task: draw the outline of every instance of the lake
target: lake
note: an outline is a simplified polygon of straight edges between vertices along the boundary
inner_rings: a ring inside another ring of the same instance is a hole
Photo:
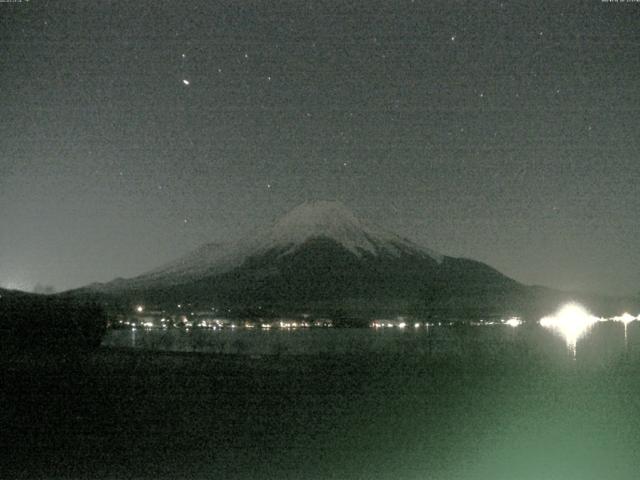
[[[367,329],[187,329],[111,330],[100,349],[83,358],[22,357],[6,363],[0,371],[3,407],[0,411],[0,472],[4,478],[286,479],[463,480],[602,480],[636,480],[640,457],[640,324],[633,322],[596,322],[576,338],[576,326],[557,329],[536,325],[445,326]]]
[[[535,358],[540,361],[604,364],[622,358],[637,358],[640,353],[640,322],[633,322],[626,325],[621,322],[607,321],[593,324],[578,338],[569,338],[566,332],[537,325],[482,325],[408,326],[404,328],[301,328],[293,329],[227,328],[214,330],[206,328],[146,328],[109,330],[102,344],[106,347],[129,347],[148,350],[226,354],[255,356],[274,355],[394,355],[414,356],[432,360],[456,359],[462,361],[493,361],[497,362]]]

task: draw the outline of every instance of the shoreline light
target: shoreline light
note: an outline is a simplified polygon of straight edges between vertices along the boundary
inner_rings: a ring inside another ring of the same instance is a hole
[[[627,312],[626,312],[622,314],[623,315],[612,317],[612,319],[611,320],[623,323],[625,327],[630,323],[638,319],[637,318],[633,316]]]
[[[522,320],[520,318],[516,317],[512,317],[504,321],[504,324],[514,328],[519,326],[522,324]]]
[[[571,351],[575,357],[577,341],[596,323],[601,320],[592,315],[582,306],[576,303],[571,303],[562,307],[555,315],[544,317],[539,322],[541,326],[554,330],[561,334],[564,338],[570,351]]]

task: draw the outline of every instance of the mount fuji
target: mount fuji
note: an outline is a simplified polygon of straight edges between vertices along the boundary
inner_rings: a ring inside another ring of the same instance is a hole
[[[161,285],[174,285],[212,275],[224,273],[248,263],[254,263],[261,257],[267,257],[279,262],[285,258],[296,255],[318,241],[328,242],[342,254],[349,252],[353,257],[361,260],[378,257],[397,258],[404,256],[413,256],[439,263],[443,261],[443,256],[429,249],[420,246],[374,225],[361,220],[340,203],[336,202],[321,201],[312,203],[303,203],[281,218],[267,230],[258,233],[253,237],[228,244],[216,243],[206,244],[191,253],[155,270],[125,282],[126,286]]]
[[[131,279],[119,279],[103,284],[93,284],[70,293],[98,296],[122,302],[144,302],[157,305],[174,306],[178,303],[188,303],[196,308],[214,305],[238,311],[269,311],[278,314],[306,312],[362,317],[386,314],[406,313],[421,315],[479,317],[508,314],[522,305],[530,289],[485,264],[473,260],[445,256],[357,217],[339,202],[320,201],[303,203],[275,222],[271,227],[248,238],[229,244],[213,243],[205,245],[166,265]]]

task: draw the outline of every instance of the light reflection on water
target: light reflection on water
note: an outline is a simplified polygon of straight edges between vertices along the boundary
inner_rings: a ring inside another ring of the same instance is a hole
[[[168,379],[188,378],[188,392],[212,381],[204,373],[207,363],[217,370],[228,361],[232,371],[216,370],[214,377],[234,385],[247,385],[247,402],[237,402],[237,388],[220,388],[221,399],[210,412],[241,405],[242,413],[228,418],[249,418],[228,428],[234,438],[246,438],[261,447],[259,431],[287,433],[272,455],[287,473],[278,478],[330,478],[504,480],[511,479],[635,479],[639,457],[636,450],[639,413],[640,322],[630,315],[608,320],[595,319],[575,305],[539,323],[506,322],[487,325],[395,325],[357,329],[319,328],[287,329],[277,328],[171,328],[111,330],[104,344],[162,350],[242,354],[242,357],[170,356],[153,359],[155,378],[158,364],[169,371]],[[218,398],[206,387],[207,395],[194,394],[191,405],[186,394],[179,428],[191,419],[191,428],[200,433],[197,437],[214,444],[220,434],[209,426],[219,424],[202,416],[202,398]],[[243,453],[237,457],[218,459],[205,452],[193,463],[185,463],[178,455],[176,470],[199,466],[208,473],[251,461],[246,449],[229,449]],[[264,355],[343,354],[348,353],[378,355],[375,360],[348,358],[328,362],[299,358],[264,359]],[[320,465],[328,466],[323,476],[315,477],[309,473]],[[352,367],[337,370],[346,377],[331,372],[341,362]],[[197,361],[197,374],[184,366]],[[252,474],[236,478],[255,478],[255,467],[249,463]],[[181,370],[173,370],[176,357]],[[353,391],[344,389],[353,380]],[[263,461],[263,449],[255,457]],[[307,447],[312,437],[314,450]],[[302,424],[304,432],[295,437]]]
[[[273,355],[328,355],[361,354],[411,355],[434,359],[454,358],[464,361],[527,361],[532,358],[544,361],[564,361],[568,359],[602,364],[640,350],[640,322],[630,315],[608,320],[596,318],[577,305],[568,305],[555,315],[542,319],[539,325],[512,322],[490,325],[432,325],[414,328],[312,329],[186,329],[176,328],[162,329],[110,330],[102,343],[106,347],[128,347],[155,350],[228,354],[240,354],[252,356]]]
[[[185,383],[183,393],[179,422],[165,422],[178,427],[176,446],[198,438],[193,462],[184,462],[182,455],[154,458],[165,469],[181,472],[180,478],[200,478],[188,469],[206,472],[251,472],[234,478],[255,478],[256,465],[263,465],[265,444],[276,445],[268,459],[284,472],[271,478],[327,478],[503,480],[519,479],[634,479],[640,459],[636,447],[640,425],[640,374],[640,323],[630,314],[603,321],[576,305],[564,308],[544,321],[531,324],[505,320],[502,324],[437,325],[409,322],[359,329],[317,328],[189,328],[111,330],[104,344],[123,347],[239,354],[244,357],[170,356],[152,359],[153,379]],[[343,353],[385,354],[372,361],[350,358],[334,373],[343,360],[326,362],[300,358],[264,359],[263,355],[339,354]],[[232,438],[250,439],[240,448],[228,448],[224,430]],[[231,451],[230,456],[210,456],[210,452]],[[166,377],[158,376],[158,365],[170,372]],[[430,365],[429,359],[453,361]],[[403,362],[410,355],[420,361]],[[143,460],[144,469],[154,462]],[[163,438],[176,438],[172,431]],[[212,408],[202,408],[210,400]],[[151,428],[154,439],[160,436]]]
[[[545,317],[540,320],[540,325],[546,328],[556,331],[565,339],[569,350],[575,357],[576,351],[576,347],[578,339],[585,335],[600,319],[588,313],[585,308],[577,304],[570,304],[563,307],[554,315]]]
[[[555,315],[544,317],[539,322],[541,326],[555,332],[565,339],[569,351],[575,358],[577,354],[577,345],[578,341],[591,333],[597,324],[610,323],[618,327],[623,325],[623,336],[625,349],[628,345],[628,325],[639,318],[633,316],[628,313],[610,318],[600,318],[595,316],[590,313],[582,306],[575,303],[564,305]]]

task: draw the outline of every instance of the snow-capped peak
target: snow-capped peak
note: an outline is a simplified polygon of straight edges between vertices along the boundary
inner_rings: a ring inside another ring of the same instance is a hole
[[[440,263],[444,257],[437,253],[359,219],[341,203],[333,201],[319,201],[302,203],[280,219],[270,228],[254,236],[235,242],[222,244],[214,243],[207,244],[184,256],[159,268],[135,278],[124,281],[131,286],[142,286],[150,284],[176,284],[192,278],[224,273],[242,265],[245,259],[277,249],[283,255],[294,252],[309,240],[319,238],[331,239],[360,258],[365,252],[374,255],[382,254],[396,256],[411,254],[431,258]]]
[[[331,239],[358,256],[365,252],[376,254],[384,252],[396,256],[407,250],[427,255],[439,262],[443,258],[439,254],[400,237],[381,228],[359,219],[340,202],[332,201],[303,202],[275,223],[265,236],[261,239],[259,249],[263,251],[275,248],[287,247],[288,251],[293,251],[309,239],[321,237]]]

